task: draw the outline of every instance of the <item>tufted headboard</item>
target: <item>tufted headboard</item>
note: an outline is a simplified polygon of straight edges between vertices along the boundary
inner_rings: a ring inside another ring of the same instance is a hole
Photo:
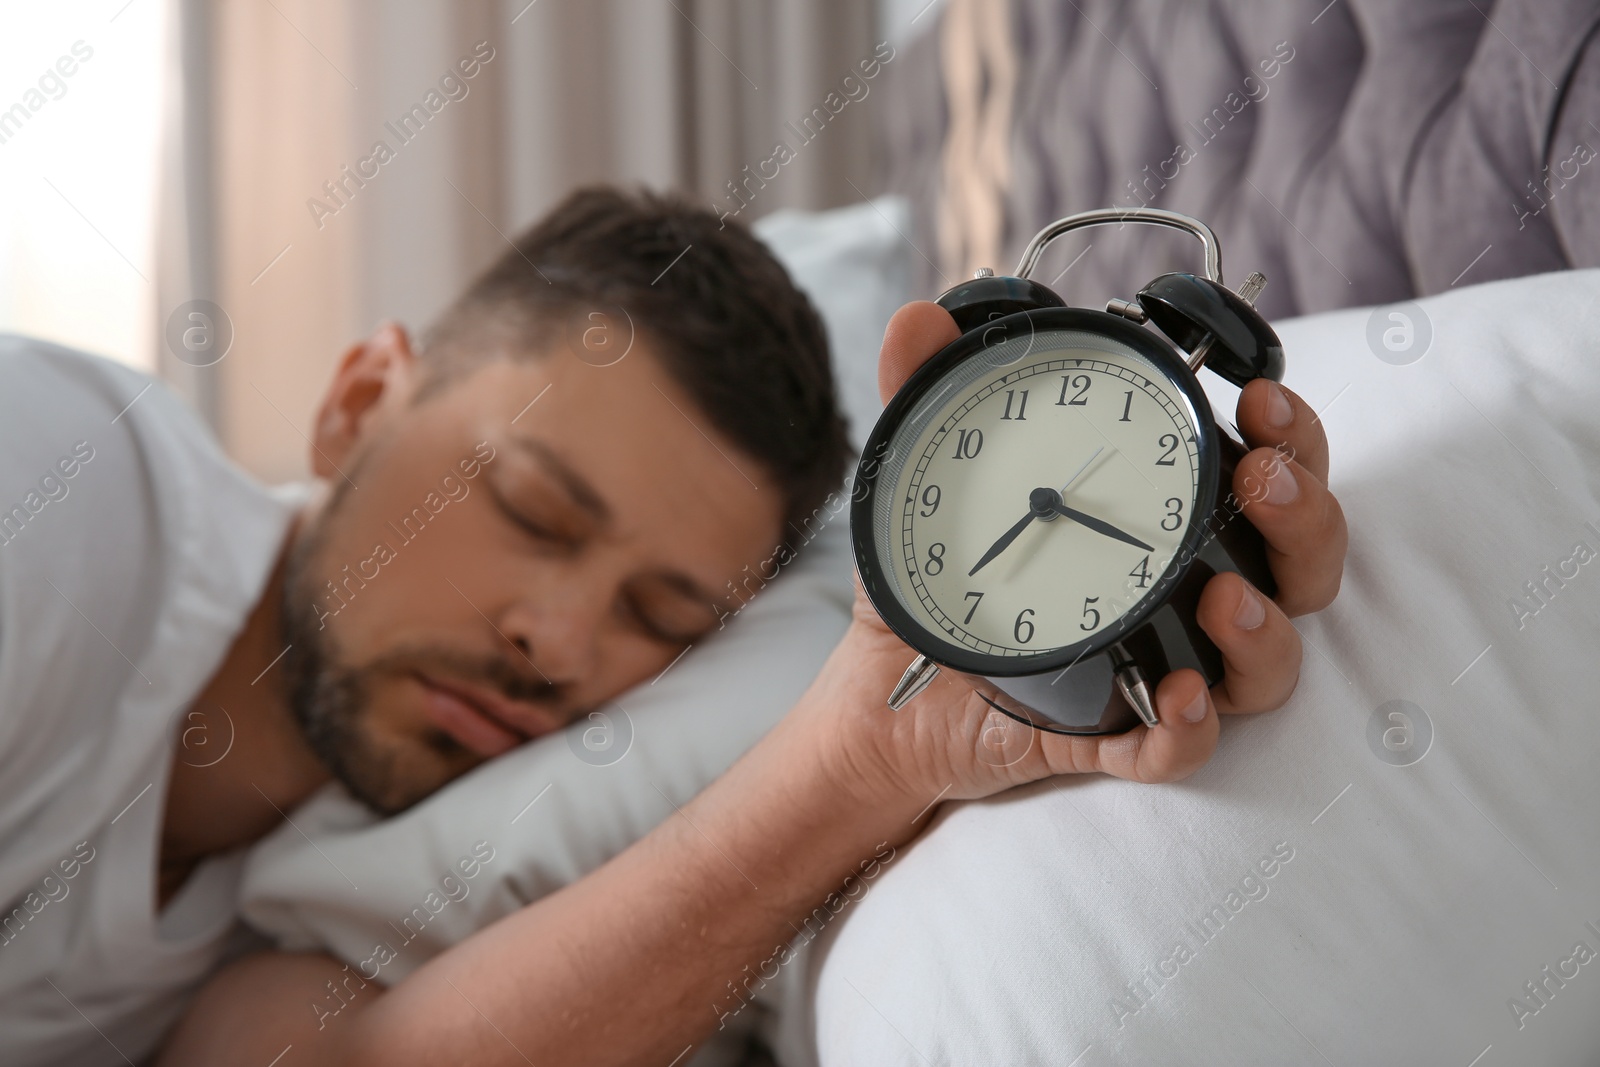
[[[1151,205],[1190,213],[1210,223],[1221,238],[1229,283],[1258,268],[1270,279],[1259,305],[1270,317],[1391,301],[1495,279],[1600,263],[1600,0],[948,0],[909,45],[886,109],[890,188],[913,202],[919,292],[931,294],[987,265],[1009,273],[1030,235],[1054,218],[1092,207]],[[1198,262],[1184,235],[1140,228],[1097,230],[1057,243],[1036,275],[1075,304],[1129,296],[1156,274]]]

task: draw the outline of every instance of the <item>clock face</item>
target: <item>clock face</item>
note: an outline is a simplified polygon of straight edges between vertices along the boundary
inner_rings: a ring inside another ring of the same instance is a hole
[[[1115,337],[1079,330],[1043,329],[980,351],[951,369],[911,406],[887,439],[872,515],[879,565],[909,621],[945,643],[985,657],[1038,657],[1088,641],[1096,649],[1120,638],[1118,622],[1156,590],[1189,530],[1200,493],[1202,457],[1197,427],[1201,424],[1190,398],[1154,360]]]

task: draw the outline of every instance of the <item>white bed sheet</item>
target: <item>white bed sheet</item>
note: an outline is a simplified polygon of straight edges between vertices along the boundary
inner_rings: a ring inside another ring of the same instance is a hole
[[[1332,609],[1299,621],[1307,651],[1298,692],[1282,712],[1227,722],[1215,760],[1183,784],[1149,787],[1098,776],[1056,779],[986,801],[947,806],[931,830],[880,876],[816,955],[815,1027],[822,1064],[1109,1064],[1590,1064],[1600,1061],[1600,557],[1600,502],[1600,270],[1493,283],[1421,301],[1433,344],[1420,362],[1391,366],[1368,348],[1368,311],[1331,313],[1278,324],[1289,357],[1287,383],[1323,412],[1333,451],[1333,484],[1348,514],[1352,546],[1343,590]],[[1546,582],[1546,595],[1515,609],[1529,582]]]

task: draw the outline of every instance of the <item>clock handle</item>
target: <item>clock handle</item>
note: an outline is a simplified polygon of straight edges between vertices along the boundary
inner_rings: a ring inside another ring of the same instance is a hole
[[[1215,234],[1206,224],[1190,216],[1168,210],[1149,208],[1129,208],[1125,209],[1101,209],[1078,213],[1053,222],[1037,233],[1027,246],[1017,268],[1015,277],[1027,279],[1037,264],[1046,246],[1057,238],[1071,231],[1094,226],[1133,223],[1171,228],[1192,234],[1203,243],[1205,258],[1205,277],[1220,285],[1223,281],[1220,246]]]

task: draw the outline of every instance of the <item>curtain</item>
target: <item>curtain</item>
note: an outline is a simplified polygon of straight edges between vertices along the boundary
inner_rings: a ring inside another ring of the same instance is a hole
[[[936,233],[938,238],[939,269],[951,286],[984,266],[1004,275],[1011,267],[1002,261],[1002,242],[1005,235],[1004,197],[1011,184],[1010,164],[1012,113],[1018,78],[1018,63],[1012,38],[1010,4],[1005,0],[950,0],[940,20],[938,50],[950,122],[941,157]]]
[[[342,348],[388,318],[419,331],[527,225],[577,183],[602,180],[681,190],[747,222],[780,207],[823,208],[870,197],[880,190],[872,83],[841,87],[879,47],[873,4],[850,0],[180,0],[187,104],[172,109],[183,134],[169,153],[170,192],[162,319],[186,299],[213,299],[232,327],[232,347],[213,367],[171,367],[182,388],[201,401],[236,459],[272,481],[303,476],[313,408]]]

